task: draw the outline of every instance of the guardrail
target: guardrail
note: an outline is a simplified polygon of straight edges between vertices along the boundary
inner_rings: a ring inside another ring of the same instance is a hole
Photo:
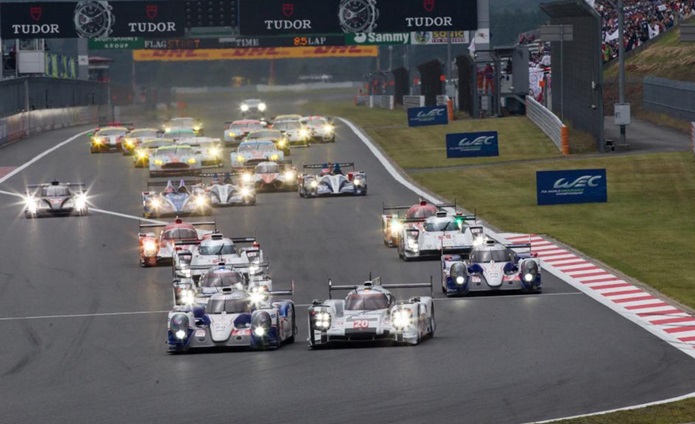
[[[682,119],[688,121],[695,121],[695,83],[683,81],[679,81],[648,76],[643,79],[643,103],[646,110],[658,113],[662,113],[678,119]]]
[[[403,109],[406,110],[413,107],[425,107],[425,96],[417,95],[403,95]]]
[[[568,129],[557,116],[530,96],[526,96],[526,116],[533,122],[549,137],[563,154],[570,154],[569,146]]]
[[[393,95],[354,95],[354,101],[356,106],[366,106],[370,108],[380,108],[393,110],[395,106],[395,99]]]

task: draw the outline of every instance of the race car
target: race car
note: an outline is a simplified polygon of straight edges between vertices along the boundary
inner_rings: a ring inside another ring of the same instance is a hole
[[[137,128],[128,132],[122,145],[122,151],[123,155],[133,155],[137,147],[141,145],[144,141],[154,139],[161,136],[161,132],[155,128]]]
[[[309,164],[303,166],[304,172],[298,177],[298,190],[300,197],[313,197],[333,195],[359,195],[363,196],[367,194],[367,188],[366,173],[363,171],[354,171],[354,162],[340,163]],[[320,169],[319,174],[305,173],[309,169]],[[343,172],[343,168],[351,169],[345,175]]]
[[[284,162],[284,155],[282,151],[278,150],[275,144],[269,140],[253,140],[251,141],[243,141],[235,152],[231,152],[231,164],[232,168],[241,168],[254,166],[261,162],[267,161]]]
[[[135,148],[133,155],[133,164],[135,168],[149,168],[150,158],[153,153],[160,147],[171,146],[175,146],[175,140],[168,138],[157,138],[153,139],[148,139],[142,142],[139,146]]]
[[[158,148],[150,155],[149,162],[149,173],[150,177],[168,176],[195,175],[201,172],[202,168],[202,154],[198,148],[189,145],[176,143],[176,144]]]
[[[194,118],[190,117],[178,117],[174,118],[162,125],[165,133],[169,133],[178,128],[189,129],[193,130],[196,136],[204,136],[204,130],[202,122]]]
[[[264,294],[272,291],[272,280],[268,275],[264,275],[251,279],[240,271],[235,266],[229,265],[223,261],[203,272],[197,282],[190,278],[175,279],[173,283],[173,296],[175,305],[197,304],[203,306],[205,306],[212,295],[216,293],[222,293],[231,289],[242,289],[254,293]]]
[[[428,283],[400,284],[382,284],[379,277],[373,279],[358,285],[333,285],[329,279],[329,299],[322,301],[313,301],[309,309],[309,348],[314,348],[349,342],[366,342],[379,341],[415,345],[421,342],[424,338],[433,336],[436,329],[436,324],[433,299],[431,295],[432,281]],[[398,301],[388,289],[403,288],[422,288],[430,288],[430,296],[413,297],[405,301]],[[335,290],[350,290],[344,300],[332,299],[331,293]]]
[[[262,130],[251,131],[242,141],[247,141],[270,140],[274,143],[277,149],[282,151],[286,157],[291,154],[289,143],[285,134],[278,130],[270,129],[266,129]]]
[[[264,117],[267,109],[267,105],[262,100],[253,98],[243,100],[239,107],[243,117]]]
[[[201,168],[219,167],[223,166],[223,148],[221,140],[218,138],[204,137],[194,137],[190,138],[180,139],[176,141],[176,145],[188,145],[199,153]]]
[[[177,141],[193,138],[199,137],[198,132],[191,128],[173,127],[164,133],[165,137],[171,138]]]
[[[264,259],[263,252],[254,237],[248,237],[228,238],[217,232],[204,236],[200,242],[188,250],[177,251],[173,258],[173,278],[191,278],[195,281],[199,280],[200,275],[211,267],[222,262],[244,273],[249,279],[268,274],[269,264]],[[251,247],[239,247],[243,244],[251,244]]]
[[[198,305],[176,307],[168,314],[167,329],[167,339],[168,351],[172,353],[182,352],[198,348],[235,347],[256,349],[279,348],[284,344],[293,343],[297,332],[294,303],[289,299],[275,300],[272,296],[292,296],[293,290],[273,291],[266,293],[250,292],[245,290],[231,288],[219,293],[213,294],[204,308]]]
[[[246,183],[253,185],[257,191],[293,191],[297,189],[297,170],[288,163],[280,165],[275,162],[268,161],[259,163],[253,170],[242,172],[241,176],[241,180]]]
[[[279,130],[287,139],[290,146],[300,146],[309,147],[312,136],[310,129],[298,120],[285,120],[273,122],[272,129]]]
[[[381,219],[384,244],[390,247],[395,247],[397,244],[398,234],[402,231],[404,226],[413,226],[418,222],[424,221],[428,217],[436,215],[437,212],[446,210],[443,208],[453,208],[454,211],[457,205],[442,204],[436,205],[429,203],[422,199],[419,203],[409,206],[389,206],[383,205]],[[401,211],[406,212],[401,217]]]
[[[335,142],[335,128],[332,122],[328,118],[321,116],[304,116],[299,121],[307,127],[313,140],[319,142]]]
[[[302,117],[302,115],[298,114],[283,114],[272,117],[271,120],[272,124],[275,124],[276,122],[287,121],[299,121]]]
[[[176,248],[181,249],[189,249],[191,245],[184,244],[189,241],[196,245],[204,235],[213,231],[196,228],[203,226],[211,226],[214,228],[216,224],[214,221],[194,222],[185,222],[181,219],[177,217],[172,223],[166,224],[162,224],[140,223],[138,235],[139,243],[139,259],[141,267],[149,267],[161,264],[171,264],[173,255]],[[152,231],[159,228],[163,229],[158,235]]]
[[[542,291],[541,280],[541,265],[540,260],[531,250],[531,244],[503,244],[488,238],[485,243],[474,247],[471,252],[468,259],[464,259],[459,255],[452,255],[446,254],[441,256],[442,272],[442,290],[448,297],[467,295],[474,292],[502,292],[513,291],[527,293],[538,293]],[[523,250],[522,254],[516,250]]]
[[[438,258],[443,254],[463,253],[466,257],[473,247],[484,242],[483,226],[477,225],[468,225],[467,221],[476,221],[475,216],[466,216],[459,214],[452,215],[446,211],[438,211],[435,216],[430,216],[422,222],[418,222],[413,226],[404,226],[397,238],[398,252],[401,259],[405,261],[422,258]]]
[[[55,180],[50,183],[37,184],[33,184],[26,186],[25,193],[25,201],[24,214],[26,218],[32,218],[49,215],[76,215],[83,216],[88,214],[88,198],[86,192],[84,183],[62,183]]]
[[[256,205],[256,191],[252,183],[246,183],[239,178],[235,179],[231,176],[236,175],[236,171],[229,171],[222,173],[212,173],[200,174],[204,177],[212,177],[212,182],[206,187],[212,206]],[[224,177],[220,180],[220,174]]]
[[[107,152],[113,150],[121,151],[123,143],[129,130],[124,126],[108,126],[100,128],[89,134],[90,138],[90,152],[92,153]]]
[[[264,130],[268,124],[263,121],[247,119],[248,120],[238,120],[225,123],[228,125],[224,132],[224,141],[226,146],[237,146],[251,131]]]
[[[156,181],[149,181],[147,191],[142,192],[143,216],[147,218],[169,216],[198,215],[208,215],[212,213],[212,206],[209,197],[205,191],[202,180],[180,180],[178,188],[175,188],[170,180],[166,182]],[[163,192],[151,190],[151,188],[165,186]]]

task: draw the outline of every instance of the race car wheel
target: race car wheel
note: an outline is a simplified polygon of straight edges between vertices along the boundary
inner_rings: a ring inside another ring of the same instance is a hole
[[[430,337],[434,337],[435,329],[436,331],[436,327],[435,310],[434,305],[433,303],[431,308],[430,323]]]
[[[295,308],[293,304],[291,308],[292,317],[291,326],[292,336],[288,337],[286,340],[286,344],[291,344],[295,342],[295,337],[298,332],[298,329],[296,325],[296,324]]]
[[[31,213],[27,211],[25,211],[25,218],[28,219],[33,219],[35,217],[34,214]]]

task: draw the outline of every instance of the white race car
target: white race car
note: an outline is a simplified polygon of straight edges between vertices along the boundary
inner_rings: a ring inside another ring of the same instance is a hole
[[[236,152],[231,152],[231,164],[232,168],[239,168],[255,166],[259,163],[267,161],[284,162],[284,153],[278,149],[274,142],[270,140],[255,140],[253,141],[245,141],[240,144]]]
[[[224,132],[224,141],[226,146],[237,146],[251,131],[262,130],[267,127],[267,123],[259,120],[246,119],[244,120],[240,120],[227,122],[228,125]]]
[[[256,191],[254,185],[250,182],[245,182],[241,177],[232,178],[232,175],[237,175],[236,172],[226,172],[224,173],[201,174],[201,176],[208,177],[212,177],[212,182],[206,187],[212,206],[231,206],[235,205],[246,206],[256,205]],[[224,178],[220,179],[220,174],[224,175]]]
[[[281,165],[270,161],[260,163],[251,171],[242,173],[240,177],[242,182],[254,186],[257,191],[293,191],[297,189],[297,170],[288,163]]]
[[[313,140],[319,142],[335,142],[335,128],[332,122],[324,116],[306,116],[299,120],[310,130]]]
[[[250,118],[257,117],[264,117],[267,109],[266,103],[259,99],[255,98],[250,98],[244,100],[240,105],[240,109],[242,116]]]
[[[150,177],[154,177],[172,175],[194,175],[200,172],[202,168],[202,158],[201,153],[198,149],[188,145],[182,145],[176,144],[157,148],[149,158],[149,171]]]
[[[399,256],[405,261],[418,258],[439,258],[443,254],[461,253],[467,256],[473,247],[484,242],[483,226],[477,225],[468,225],[466,221],[471,220],[476,221],[474,216],[452,215],[445,211],[440,211],[434,216],[430,216],[422,222],[417,222],[413,225],[404,226],[398,236],[397,244]]]
[[[268,274],[269,263],[264,260],[263,252],[254,237],[226,238],[218,231],[204,236],[200,242],[189,250],[177,251],[173,258],[173,264],[174,278],[191,278],[196,282],[201,275],[211,267],[222,262],[233,267],[248,276],[249,279]],[[238,244],[252,244],[252,247],[239,247]]]
[[[188,145],[199,153],[199,156],[201,168],[220,167],[223,165],[223,149],[222,142],[219,138],[203,137],[195,137],[191,138],[187,138],[176,140],[176,145]]]
[[[348,163],[339,163],[309,164],[303,166],[305,172],[299,176],[298,183],[298,190],[300,197],[314,197],[336,195],[359,195],[363,196],[367,194],[367,186],[366,173],[363,171],[354,171],[354,162]],[[305,173],[309,169],[318,169],[321,171],[317,174]],[[347,173],[343,173],[343,169],[348,169]]]
[[[283,121],[277,121],[272,124],[272,129],[278,130],[286,136],[288,141],[291,146],[295,146],[299,145],[307,147],[310,146],[310,142],[312,138],[311,130],[308,127],[298,120],[285,120]]]
[[[541,263],[539,258],[531,252],[531,244],[503,244],[488,238],[485,243],[473,248],[467,260],[463,260],[460,255],[445,255],[441,256],[442,270],[442,291],[448,296],[457,296],[466,295],[473,292],[486,291],[490,292],[515,291],[526,293],[541,293]]]
[[[379,277],[357,285],[334,286],[329,279],[329,299],[322,301],[314,301],[309,309],[309,346],[313,348],[343,342],[383,341],[415,345],[424,338],[434,336],[436,325],[433,300],[431,296],[432,282],[426,283],[382,285]],[[430,288],[430,296],[413,297],[405,301],[397,301],[395,296],[387,289],[400,288],[420,288]],[[344,300],[332,299],[330,295],[333,290],[350,290]]]

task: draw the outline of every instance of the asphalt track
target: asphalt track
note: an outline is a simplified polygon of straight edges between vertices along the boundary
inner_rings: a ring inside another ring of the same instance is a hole
[[[137,260],[137,218],[141,212],[140,191],[146,187],[146,172],[132,167],[129,159],[118,154],[90,155],[86,136],[59,148],[0,185],[4,192],[22,192],[24,184],[57,179],[87,182],[95,208],[118,214],[93,212],[87,217],[23,219],[20,199],[3,193],[0,211],[3,226],[0,256],[0,423],[182,423],[186,422],[321,423],[518,423],[599,411],[669,398],[695,391],[695,360],[553,277],[545,274],[543,295],[489,296],[446,300],[436,288],[437,336],[416,347],[364,347],[311,351],[307,349],[306,305],[314,298],[326,298],[328,277],[341,284],[365,281],[370,272],[388,282],[422,282],[439,275],[438,261],[404,263],[381,242],[379,215],[383,204],[410,204],[418,198],[394,180],[347,127],[339,127],[337,143],[292,150],[294,164],[327,161],[353,161],[368,174],[369,196],[354,198],[301,199],[296,193],[259,194],[257,206],[215,211],[219,229],[232,236],[256,235],[270,258],[275,287],[295,281],[300,330],[296,343],[275,351],[230,351],[170,356],[165,351],[166,311],[172,306],[169,268],[140,269]],[[85,128],[72,128],[38,135],[0,150],[0,167],[20,165]],[[233,117],[231,99],[222,102],[190,103],[190,113],[203,117],[208,135],[222,132],[222,122]],[[291,103],[274,104],[274,113],[293,112]]]

